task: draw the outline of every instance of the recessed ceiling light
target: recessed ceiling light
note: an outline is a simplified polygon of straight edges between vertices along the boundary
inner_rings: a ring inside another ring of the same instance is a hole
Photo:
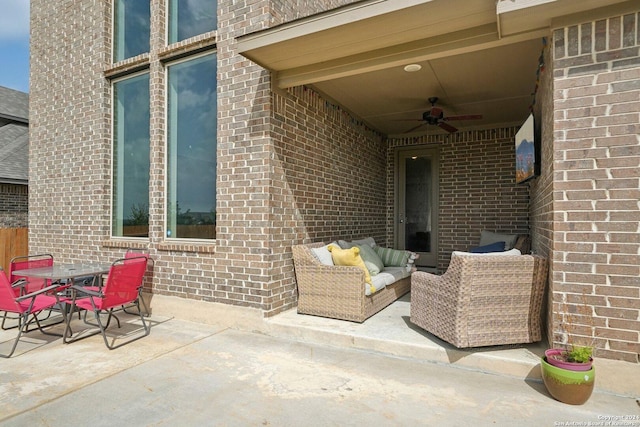
[[[407,72],[416,72],[420,70],[421,70],[422,66],[418,64],[409,64],[404,67],[404,70]]]

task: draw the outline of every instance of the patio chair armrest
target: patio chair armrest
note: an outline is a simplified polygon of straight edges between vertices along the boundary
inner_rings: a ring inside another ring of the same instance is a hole
[[[12,288],[23,287],[24,287],[29,283],[27,279],[21,278],[23,279],[18,279],[14,281],[11,285]]]
[[[21,301],[27,299],[33,298],[38,295],[50,292],[60,288],[60,284],[53,284],[48,286],[16,298],[16,301]]]
[[[101,297],[103,296],[102,292],[99,292],[88,289],[86,289],[86,287],[79,285],[72,285],[70,288],[75,290],[84,296],[88,296]]]

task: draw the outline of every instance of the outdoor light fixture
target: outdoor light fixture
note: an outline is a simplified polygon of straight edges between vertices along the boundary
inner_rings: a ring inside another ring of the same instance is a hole
[[[405,66],[404,69],[407,72],[416,72],[420,70],[421,70],[422,66],[418,64],[409,64]]]

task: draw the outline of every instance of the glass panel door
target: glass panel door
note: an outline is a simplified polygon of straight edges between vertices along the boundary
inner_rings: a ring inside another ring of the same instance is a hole
[[[409,250],[420,254],[416,264],[423,267],[435,267],[437,263],[438,207],[438,153],[436,148],[426,148],[418,149],[398,149],[397,157],[396,247]]]

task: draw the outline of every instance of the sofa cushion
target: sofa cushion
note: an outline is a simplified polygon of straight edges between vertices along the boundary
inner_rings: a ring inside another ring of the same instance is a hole
[[[377,290],[372,283],[370,274],[360,254],[360,250],[358,247],[354,247],[347,249],[341,249],[340,247],[333,245],[329,245],[328,249],[331,253],[334,265],[339,266],[355,266],[361,269],[365,274],[365,293],[369,295]]]
[[[360,254],[371,276],[375,276],[384,268],[384,264],[372,247],[366,244],[358,245],[358,247],[360,250]]]
[[[353,240],[353,242],[352,243],[359,246],[364,245],[368,245],[366,246],[372,247],[377,246],[373,237],[368,237],[363,239]]]
[[[340,248],[344,249],[348,249],[353,247],[356,245],[351,242],[350,242],[343,240],[338,240],[337,242]]]
[[[503,241],[499,241],[490,244],[473,248],[469,251],[472,253],[484,253],[503,252],[505,249],[505,242]]]
[[[403,278],[407,277],[412,273],[405,267],[385,267],[380,273],[372,278],[372,283],[376,288],[388,286]]]
[[[337,246],[337,242],[334,242],[318,248],[312,248],[311,250],[313,254],[322,264],[327,265],[334,265],[331,253],[328,249],[328,246],[333,244]]]
[[[505,250],[509,250],[513,248],[515,244],[516,240],[518,236],[515,234],[512,235],[496,233],[490,231],[482,230],[481,235],[479,246],[484,246],[493,243],[501,241],[505,242]]]
[[[385,267],[405,267],[408,263],[411,253],[408,251],[403,250],[399,250],[377,246],[373,248],[382,261]]]
[[[341,249],[347,249],[351,248],[355,246],[367,245],[371,247],[377,246],[376,245],[375,240],[371,237],[367,237],[367,238],[350,241],[340,240],[337,242]]]

